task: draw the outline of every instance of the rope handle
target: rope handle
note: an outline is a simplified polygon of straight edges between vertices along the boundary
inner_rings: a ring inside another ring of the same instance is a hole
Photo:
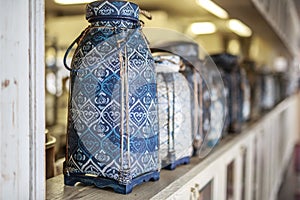
[[[71,50],[75,44],[76,42],[77,44],[77,39],[75,39],[68,48],[66,52],[65,53],[63,60],[64,65],[67,70],[72,71],[72,68],[69,67],[66,60],[67,60],[68,55]]]
[[[90,27],[89,25],[85,30],[83,30],[79,36],[73,41],[66,51],[64,56],[63,61],[64,65],[67,70],[72,71],[72,68],[68,66],[67,62],[67,58],[74,45],[79,43],[79,41],[83,38],[87,31]]]
[[[150,12],[145,10],[141,10],[140,8],[139,12],[149,20],[152,20],[152,16]]]
[[[150,47],[150,49],[151,53],[155,53],[160,52],[165,53],[169,53],[180,57],[181,61],[180,66],[180,71],[184,71],[185,69],[185,65],[186,63],[190,64],[190,66],[198,72],[200,73],[198,69],[193,65],[195,64],[192,64],[189,60],[184,57],[183,57],[180,55],[171,51],[172,50],[163,49],[154,47]]]

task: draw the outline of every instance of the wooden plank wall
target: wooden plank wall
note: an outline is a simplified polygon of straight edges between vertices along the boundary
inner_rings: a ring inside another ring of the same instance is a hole
[[[44,45],[44,1],[40,0],[23,0],[21,1],[1,1],[0,12],[0,199],[43,199],[45,194],[44,165],[44,106]]]

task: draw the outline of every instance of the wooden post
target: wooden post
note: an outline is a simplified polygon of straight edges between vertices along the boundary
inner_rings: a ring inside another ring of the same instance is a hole
[[[23,1],[2,1],[0,8],[0,85],[0,186],[0,199],[44,199],[45,195],[45,185],[44,142],[44,86],[44,0],[25,0]]]

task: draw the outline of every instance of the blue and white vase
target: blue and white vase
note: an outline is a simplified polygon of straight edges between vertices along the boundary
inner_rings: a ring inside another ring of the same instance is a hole
[[[159,154],[159,136],[158,113],[156,86],[156,77],[153,58],[141,29],[139,18],[139,8],[136,4],[125,1],[95,1],[86,6],[86,19],[90,22],[90,26],[76,40],[78,46],[74,53],[70,70],[71,74],[69,105],[66,160],[64,164],[65,185],[73,185],[79,182],[89,185],[93,184],[100,188],[107,187],[113,188],[116,192],[126,194],[131,192],[134,186],[150,180],[158,180],[160,175]]]
[[[260,118],[261,106],[260,106],[262,91],[261,93],[262,78],[259,74],[257,70],[257,67],[255,62],[250,60],[243,60],[243,62],[241,64],[242,68],[245,69],[248,79],[250,87],[250,107],[251,109],[250,114],[250,118],[253,119],[257,119],[259,116]]]
[[[233,133],[237,133],[241,131],[243,119],[243,97],[242,84],[240,69],[238,62],[238,57],[227,53],[222,53],[220,54],[211,55],[212,60],[213,60],[220,71],[225,87],[228,88],[228,123],[229,123],[228,127],[228,131]]]
[[[158,98],[159,118],[160,140],[160,152],[161,164],[163,168],[174,170],[178,165],[189,163],[192,155],[192,131],[190,91],[188,82],[184,76],[179,71],[181,64],[181,60],[179,56],[166,53],[155,53],[154,57],[157,75],[157,90]]]
[[[204,88],[203,93],[204,99],[208,99],[209,97],[210,103],[209,105],[210,123],[209,127],[204,121],[204,127],[208,127],[206,128],[209,129],[209,133],[207,136],[207,147],[214,147],[221,137],[226,135],[228,130],[229,125],[228,114],[228,101],[229,89],[224,83],[221,77],[222,71],[215,68],[215,64],[214,64],[209,56],[207,56],[204,61],[208,68],[206,72],[206,81],[210,84],[208,89]]]

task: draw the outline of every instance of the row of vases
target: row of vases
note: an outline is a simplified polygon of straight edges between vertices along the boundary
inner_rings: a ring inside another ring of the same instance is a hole
[[[250,89],[251,103],[251,113],[250,115],[252,119],[258,119],[262,112],[268,111],[274,107],[278,103],[286,98],[289,94],[289,88],[292,83],[287,77],[287,74],[280,72],[273,72],[270,70],[259,70],[255,62],[250,60],[246,60],[241,63],[243,69],[245,69],[248,77],[251,90]]]
[[[242,123],[250,118],[250,90],[245,71],[239,67],[237,57],[227,54],[213,55],[213,59],[221,73],[224,83],[217,81],[219,75],[214,71],[208,71],[209,77],[202,77],[201,71],[205,62],[198,59],[198,45],[190,42],[179,42],[162,44],[151,51],[142,32],[139,17],[139,7],[135,4],[124,1],[97,1],[87,5],[87,13],[86,17],[90,24],[75,41],[68,50],[77,42],[78,46],[74,53],[71,68],[67,67],[71,71],[70,92],[68,114],[67,147],[66,158],[64,165],[65,185],[75,185],[78,181],[88,185],[93,184],[100,188],[109,187],[113,188],[116,192],[126,194],[131,192],[134,186],[150,180],[159,180],[160,168],[175,169],[177,165],[189,163],[192,154],[198,155],[207,147],[212,147],[217,143],[220,136],[228,131],[235,132],[240,131]],[[220,101],[220,97],[226,97],[228,101]],[[226,119],[223,127],[223,119],[228,115]]]

